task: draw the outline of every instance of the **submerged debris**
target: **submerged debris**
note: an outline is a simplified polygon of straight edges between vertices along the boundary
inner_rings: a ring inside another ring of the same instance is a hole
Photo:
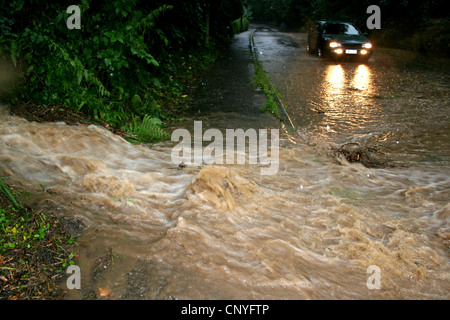
[[[94,269],[92,273],[92,276],[93,280],[97,280],[97,279],[101,278],[103,272],[107,270],[114,264],[114,260],[116,256],[116,255],[111,248],[109,248],[107,254],[96,260]]]
[[[381,150],[381,146],[376,146],[372,147],[361,144],[357,142],[352,143],[346,143],[342,145],[338,148],[332,147],[333,156],[340,158],[344,157],[348,162],[353,163],[360,163],[369,168],[376,168],[383,167],[387,166],[387,161],[383,159],[379,156],[385,154]]]
[[[86,124],[92,124],[95,122],[80,112],[72,110],[72,109],[63,105],[57,105],[52,107],[45,105],[37,105],[30,103],[20,102],[11,107],[11,113],[17,116],[22,117],[30,121],[35,121],[40,123],[49,122],[64,122],[69,125]]]

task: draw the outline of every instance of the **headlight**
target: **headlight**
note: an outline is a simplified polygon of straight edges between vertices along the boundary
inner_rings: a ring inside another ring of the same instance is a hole
[[[365,43],[363,46],[363,48],[367,49],[371,49],[372,48],[372,44],[370,43]]]
[[[340,47],[342,45],[340,43],[336,42],[330,42],[329,46],[332,48]]]

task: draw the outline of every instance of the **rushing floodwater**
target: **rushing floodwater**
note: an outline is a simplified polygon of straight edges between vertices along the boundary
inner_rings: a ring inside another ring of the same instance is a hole
[[[330,64],[305,55],[304,50],[286,46],[277,59],[262,59],[275,84],[281,88],[296,130],[289,130],[281,136],[279,173],[272,176],[262,176],[257,165],[214,165],[178,167],[171,162],[172,141],[151,147],[135,146],[102,128],[91,126],[70,126],[60,123],[34,123],[10,115],[4,106],[0,111],[0,175],[9,177],[5,181],[34,193],[28,201],[39,207],[51,207],[65,216],[75,217],[86,226],[80,241],[80,265],[82,276],[82,290],[69,291],[69,298],[80,299],[91,290],[109,286],[111,299],[324,299],[417,299],[447,299],[450,287],[449,249],[450,241],[449,115],[448,82],[414,70],[402,75],[386,65],[381,73],[375,56],[373,65]],[[332,157],[329,148],[350,142],[382,145],[389,165],[381,168],[369,168]],[[99,277],[93,277],[97,259],[104,257],[110,248],[114,254],[114,265],[105,269]],[[379,266],[382,286],[371,291],[367,286],[368,266]],[[239,115],[231,125],[229,119],[220,115],[207,120],[211,127],[240,128]],[[265,56],[264,45],[277,38],[273,33],[259,31],[254,40]],[[274,71],[285,67],[287,71],[281,74]],[[403,81],[401,92],[397,81]]]

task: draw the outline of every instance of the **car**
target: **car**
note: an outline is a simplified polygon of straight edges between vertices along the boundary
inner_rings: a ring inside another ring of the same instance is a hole
[[[308,45],[307,49],[310,54],[316,54],[320,57],[330,57],[336,60],[346,57],[349,58],[354,58],[365,62],[369,60],[372,54],[373,46],[367,37],[352,23],[343,21],[326,20],[322,20],[314,23],[311,27],[308,33]]]

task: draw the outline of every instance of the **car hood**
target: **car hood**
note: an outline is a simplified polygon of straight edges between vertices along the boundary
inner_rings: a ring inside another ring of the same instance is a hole
[[[339,42],[342,43],[364,43],[369,42],[367,38],[365,36],[361,35],[347,35],[325,34],[324,37],[326,40]]]

